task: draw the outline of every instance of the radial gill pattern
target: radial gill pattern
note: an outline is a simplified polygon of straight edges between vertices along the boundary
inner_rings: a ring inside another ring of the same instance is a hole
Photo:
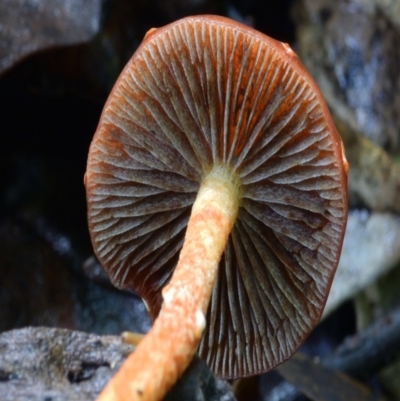
[[[346,174],[339,139],[320,96],[295,57],[284,46],[256,32],[224,19],[198,17],[184,19],[149,35],[128,64],[118,81],[107,103],[90,150],[86,180],[91,234],[96,253],[115,285],[134,289],[146,300],[153,318],[157,315],[161,302],[160,290],[169,279],[176,264],[193,202],[202,179],[216,162],[229,165],[241,179],[241,197],[239,214],[221,262],[207,317],[207,326],[199,351],[216,374],[230,378],[254,374],[268,370],[284,360],[299,346],[320,317],[338,260],[346,222]]]

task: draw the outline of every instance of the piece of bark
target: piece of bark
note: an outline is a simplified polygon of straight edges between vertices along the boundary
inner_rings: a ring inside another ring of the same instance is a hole
[[[400,213],[400,166],[387,152],[367,138],[364,137],[351,128],[349,124],[334,115],[335,124],[344,143],[346,156],[350,167],[348,177],[349,201],[350,207],[354,207],[361,204],[374,211]]]
[[[395,3],[390,0],[366,0],[358,1],[336,0],[302,0],[294,2],[295,8],[292,13],[296,26],[299,57],[318,84],[331,110],[355,129],[390,152],[398,152],[400,148],[400,137],[398,131],[400,120],[399,108],[400,100],[398,65],[400,58],[400,32],[388,17],[397,8],[383,3]],[[396,20],[400,20],[398,12]]]
[[[296,386],[298,390],[304,394],[312,400],[319,401],[383,401],[382,397],[373,393],[363,384],[338,371],[333,370],[315,362],[304,354],[298,352],[289,360],[277,368],[278,372],[288,381]]]
[[[385,317],[378,320],[372,325],[355,335],[346,339],[344,343],[330,356],[323,359],[322,363],[331,368],[340,370],[347,373],[356,378],[363,379],[367,378],[400,356],[400,308]]]
[[[326,316],[344,302],[352,298],[360,291],[370,285],[381,276],[397,265],[400,259],[400,217],[391,213],[371,213],[366,210],[352,210],[349,214],[344,242],[340,261],[324,311],[324,316]]]
[[[100,28],[100,10],[101,4],[100,0],[0,0],[0,73],[11,67],[22,58],[34,52],[52,47],[69,45],[86,42],[93,38]]]
[[[101,336],[63,329],[37,328],[30,327],[6,332],[0,334],[0,392],[2,401],[81,401],[87,401],[94,400],[100,391],[120,366],[127,355],[132,351],[132,347],[121,342],[120,336]],[[166,399],[172,401],[187,400],[189,393],[192,400],[199,401],[206,399],[212,401],[234,401],[232,390],[227,382],[215,378],[204,362],[196,358],[177,384],[171,391]]]
[[[362,380],[367,379],[393,361],[400,357],[400,309],[397,309],[385,317],[376,321],[373,325],[351,337],[348,337],[340,347],[332,354],[321,359],[320,365],[335,370],[340,371],[354,378]],[[264,396],[264,401],[289,401],[296,400],[300,395],[300,388],[296,389],[294,385],[285,381],[278,384]],[[294,363],[289,360],[278,368],[284,371],[287,368],[283,365]]]

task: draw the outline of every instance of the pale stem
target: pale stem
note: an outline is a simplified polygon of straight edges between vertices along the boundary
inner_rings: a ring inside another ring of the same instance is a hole
[[[150,331],[139,344],[135,351],[129,356],[115,376],[111,380],[100,395],[97,401],[135,401],[152,401],[161,400],[181,375],[189,364],[197,348],[205,326],[205,317],[218,270],[218,265],[237,215],[239,200],[239,183],[236,177],[226,169],[220,166],[214,168],[203,180],[192,210],[178,264],[169,283],[162,291],[164,301],[159,315]]]

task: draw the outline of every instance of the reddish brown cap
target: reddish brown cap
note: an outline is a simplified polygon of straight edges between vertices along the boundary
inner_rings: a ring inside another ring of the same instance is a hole
[[[115,286],[132,288],[146,300],[153,318],[158,314],[162,302],[161,289],[170,278],[178,259],[191,209],[202,179],[216,163],[229,165],[241,179],[241,198],[238,216],[221,261],[207,316],[207,325],[199,351],[216,374],[229,378],[264,372],[288,358],[299,346],[320,318],[339,259],[347,217],[346,164],[340,140],[319,90],[290,48],[250,28],[222,17],[200,16],[186,18],[150,33],[125,67],[106,104],[90,150],[86,178],[89,223],[94,250]]]

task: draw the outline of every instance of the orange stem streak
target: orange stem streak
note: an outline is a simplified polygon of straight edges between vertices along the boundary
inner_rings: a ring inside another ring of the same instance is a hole
[[[239,198],[238,180],[232,174],[222,167],[216,167],[204,178],[192,210],[179,260],[170,282],[162,291],[164,301],[159,315],[150,331],[124,363],[119,371],[111,380],[100,395],[97,401],[153,401],[160,400],[179,378],[189,364],[197,348],[205,326],[205,317],[218,269],[218,265],[237,215]]]

